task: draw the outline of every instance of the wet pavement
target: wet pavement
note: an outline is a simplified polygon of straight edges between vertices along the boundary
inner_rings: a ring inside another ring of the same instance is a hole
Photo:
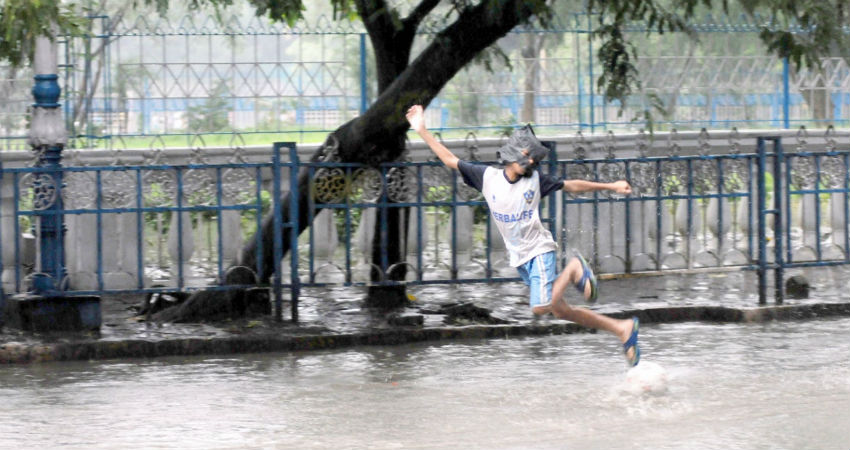
[[[388,314],[363,307],[364,289],[341,287],[303,290],[299,306],[299,323],[288,321],[289,304],[284,304],[284,319],[281,323],[267,316],[198,324],[153,323],[136,314],[143,296],[109,296],[102,299],[103,324],[99,333],[28,333],[5,326],[0,334],[0,363],[28,363],[32,362],[221,354],[337,348],[358,345],[384,345],[453,339],[577,333],[587,330],[574,324],[551,317],[534,317],[527,305],[527,288],[520,283],[433,285],[410,287],[408,292],[412,300],[407,307]],[[598,312],[619,317],[639,316],[643,323],[664,323],[690,321],[735,322],[804,319],[832,316],[850,316],[850,297],[847,290],[850,268],[831,267],[789,271],[786,277],[801,273],[811,282],[812,292],[808,299],[786,299],[780,306],[774,302],[771,288],[767,305],[759,306],[756,272],[740,271],[669,274],[662,276],[634,276],[600,280],[600,297],[595,305],[586,305],[575,290],[567,291],[570,304],[587,306]]]

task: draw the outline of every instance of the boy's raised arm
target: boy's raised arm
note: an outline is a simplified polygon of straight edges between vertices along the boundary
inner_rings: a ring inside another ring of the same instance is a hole
[[[406,117],[412,129],[418,133],[429,147],[446,166],[453,169],[457,169],[459,159],[433,136],[426,128],[424,117],[424,108],[420,105],[414,105],[406,112]]]

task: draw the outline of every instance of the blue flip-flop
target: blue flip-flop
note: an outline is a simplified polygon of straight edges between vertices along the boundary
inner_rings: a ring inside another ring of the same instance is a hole
[[[576,256],[581,264],[583,272],[581,278],[575,285],[576,289],[584,295],[585,286],[589,281],[591,289],[590,297],[586,300],[591,303],[595,302],[598,297],[597,279],[592,270],[580,253],[576,253]]]
[[[640,358],[640,348],[638,344],[639,320],[637,316],[632,317],[633,325],[632,331],[627,341],[623,345],[624,353],[626,356],[627,362],[631,368],[639,364]],[[628,355],[628,349],[635,348],[631,359]]]

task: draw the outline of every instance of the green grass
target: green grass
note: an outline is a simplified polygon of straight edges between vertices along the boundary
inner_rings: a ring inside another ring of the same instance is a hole
[[[230,132],[211,132],[192,134],[186,133],[101,137],[93,137],[79,136],[70,140],[67,148],[122,149],[133,149],[189,147],[226,147],[268,145],[275,142],[295,142],[299,144],[318,144],[325,141],[329,133],[337,128],[325,129],[318,127],[293,127],[277,131],[264,131],[246,130]],[[433,129],[433,133],[439,132],[442,139],[466,139],[470,131],[474,131],[476,137],[482,139],[500,137],[500,128],[469,129],[454,128],[445,130]],[[415,132],[411,131],[407,133],[411,142],[422,141]]]
[[[112,148],[116,149],[147,148],[202,147],[227,147],[269,145],[274,142],[282,142],[293,141],[300,144],[317,143],[323,142],[330,131],[318,128],[305,128],[288,130],[263,132],[253,131],[186,134],[135,136],[123,136],[96,138],[77,137],[68,147],[74,146],[78,148]]]

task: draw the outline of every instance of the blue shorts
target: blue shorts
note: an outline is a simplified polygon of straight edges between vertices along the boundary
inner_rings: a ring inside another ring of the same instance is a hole
[[[523,280],[530,288],[530,296],[529,303],[532,308],[536,306],[547,306],[551,304],[552,291],[553,283],[557,277],[556,260],[556,255],[554,251],[551,251],[537,256],[517,267],[518,272]]]

